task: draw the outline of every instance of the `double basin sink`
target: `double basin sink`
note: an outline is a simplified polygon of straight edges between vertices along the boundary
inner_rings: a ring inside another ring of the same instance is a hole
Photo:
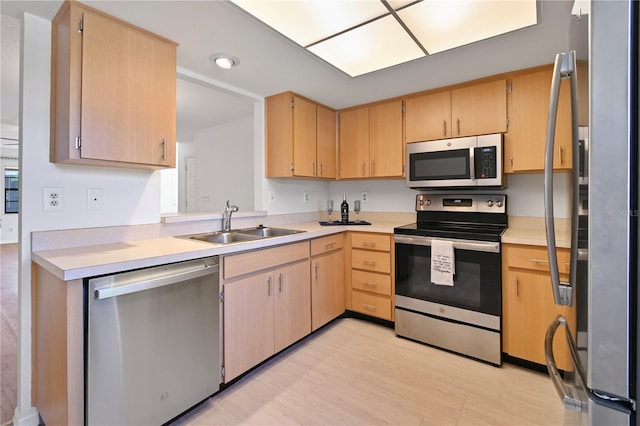
[[[305,232],[304,231],[281,228],[265,227],[261,225],[257,227],[227,231],[222,231],[178,236],[181,238],[191,239],[219,244],[227,244],[245,242],[290,235]]]

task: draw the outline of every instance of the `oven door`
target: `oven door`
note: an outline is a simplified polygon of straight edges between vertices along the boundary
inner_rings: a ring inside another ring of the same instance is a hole
[[[435,285],[431,281],[431,237],[395,235],[396,267],[396,277],[395,288],[396,298],[396,306],[403,307],[403,300],[416,299],[497,317],[501,317],[501,266],[500,243],[463,240],[453,240],[455,265],[454,286]]]

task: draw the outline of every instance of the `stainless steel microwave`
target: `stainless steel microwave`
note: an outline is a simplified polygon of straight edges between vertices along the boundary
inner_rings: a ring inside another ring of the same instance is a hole
[[[480,187],[503,188],[507,185],[503,175],[503,134],[497,134],[485,135],[432,141],[407,143],[407,159],[408,171],[406,175],[406,187],[419,189],[432,188],[467,188]]]

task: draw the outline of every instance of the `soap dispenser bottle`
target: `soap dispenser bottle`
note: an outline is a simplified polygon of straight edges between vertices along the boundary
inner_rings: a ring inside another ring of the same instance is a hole
[[[346,195],[345,193],[343,197],[343,201],[341,204],[341,222],[345,224],[348,223],[349,217],[349,208],[348,204],[346,200]]]

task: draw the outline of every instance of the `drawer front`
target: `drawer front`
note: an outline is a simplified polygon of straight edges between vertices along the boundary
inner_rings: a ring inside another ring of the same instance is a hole
[[[375,273],[356,270],[352,270],[352,288],[376,293],[389,296],[391,295],[391,276],[389,275]]]
[[[236,255],[225,256],[223,260],[224,274],[224,278],[227,279],[263,270],[273,268],[285,264],[309,258],[310,248],[309,241],[285,245],[253,251]]]
[[[389,297],[359,292],[358,290],[352,292],[352,310],[358,312],[368,315],[390,320],[392,320],[392,316],[391,301]]]
[[[358,250],[354,249],[352,252],[352,268],[365,270],[382,273],[391,273],[391,267],[390,254],[385,252],[380,252],[364,250]]]
[[[389,235],[383,234],[373,234],[369,233],[351,232],[351,240],[352,248],[357,249],[363,249],[379,251],[390,251],[391,243],[391,239]]]
[[[512,268],[520,268],[541,271],[549,271],[549,267],[548,256],[546,247],[530,246],[507,246],[506,250],[508,266]],[[558,264],[559,272],[569,274],[569,260],[570,254],[568,249],[561,248],[557,250]]]
[[[343,232],[338,234],[332,235],[326,237],[318,238],[311,240],[311,256],[322,254],[334,250],[343,248],[344,244],[344,236]]]

